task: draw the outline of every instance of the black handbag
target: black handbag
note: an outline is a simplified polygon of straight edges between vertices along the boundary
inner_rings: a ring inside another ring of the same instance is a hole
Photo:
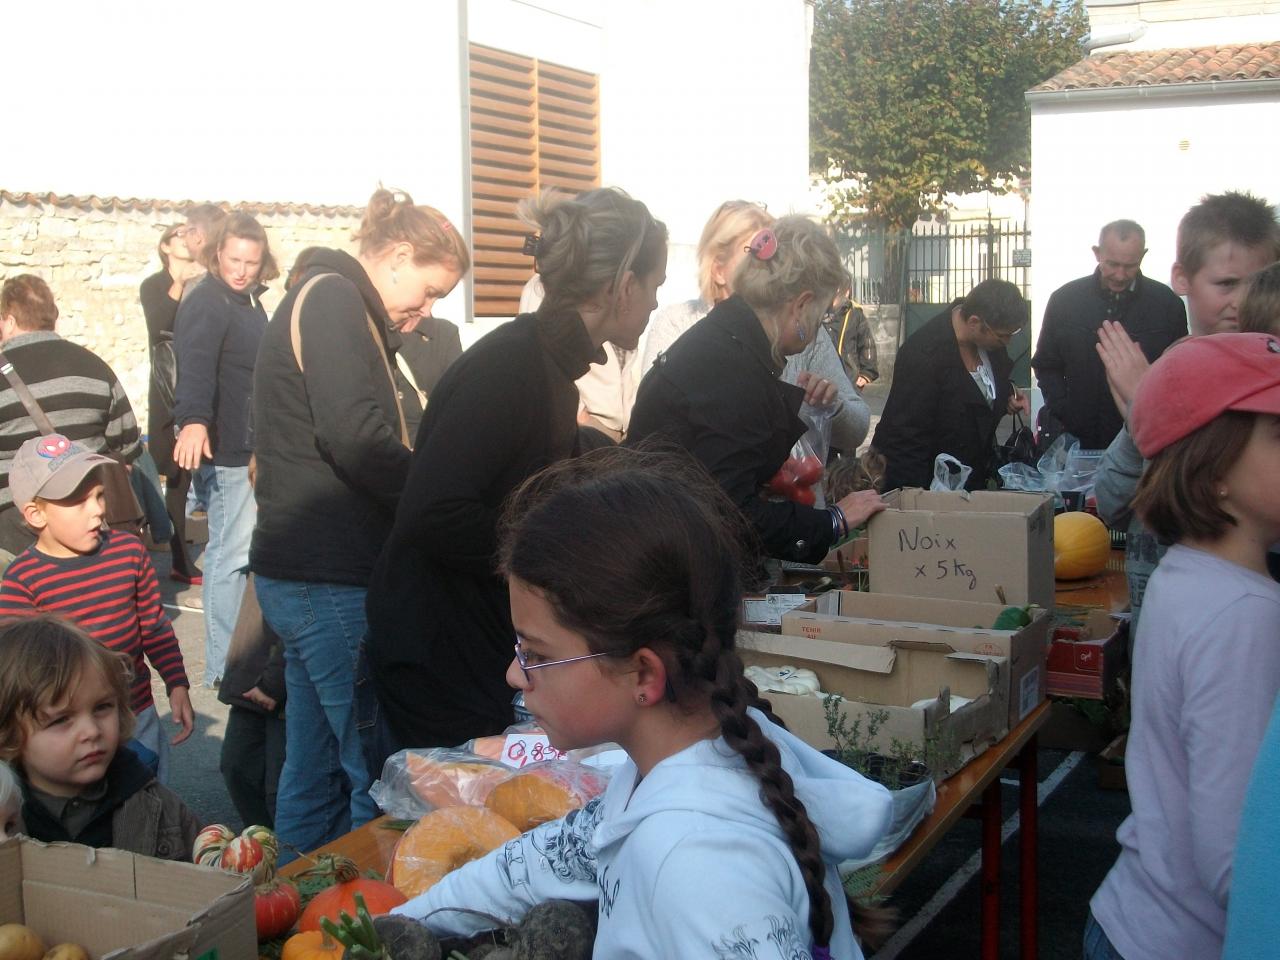
[[[996,468],[1012,463],[1022,463],[1034,466],[1038,461],[1040,454],[1034,431],[1025,424],[1020,413],[1015,413],[1013,429],[1007,439],[996,447]]]

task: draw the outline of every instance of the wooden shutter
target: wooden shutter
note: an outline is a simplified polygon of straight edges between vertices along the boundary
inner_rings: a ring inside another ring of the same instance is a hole
[[[470,111],[475,315],[479,317],[511,316],[516,313],[521,289],[533,272],[532,259],[520,252],[529,229],[514,212],[517,201],[551,185],[576,193],[599,185],[599,111],[597,76],[472,43],[470,47]]]

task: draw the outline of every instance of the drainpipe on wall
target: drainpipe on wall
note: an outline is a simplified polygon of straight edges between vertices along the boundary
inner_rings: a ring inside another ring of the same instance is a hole
[[[468,250],[474,250],[472,197],[472,168],[469,99],[470,90],[468,0],[457,0],[457,11],[460,88],[461,147],[464,188],[462,208],[462,232]],[[474,322],[475,271],[474,266],[463,280],[465,289],[464,322],[469,323]]]
[[[1097,49],[1132,42],[1144,36],[1146,32],[1146,24],[1141,22],[1136,24],[1123,25],[1098,32],[1091,31],[1085,38],[1083,44],[1087,53],[1091,53]]]

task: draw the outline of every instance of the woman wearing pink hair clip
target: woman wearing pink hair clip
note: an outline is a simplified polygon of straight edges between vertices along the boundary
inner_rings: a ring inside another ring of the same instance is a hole
[[[1280,534],[1280,341],[1266,334],[1227,333],[1184,340],[1167,350],[1144,377],[1130,411],[1129,428],[1147,464],[1132,506],[1161,541],[1172,544],[1148,584],[1134,647],[1132,717],[1125,766],[1133,811],[1116,832],[1122,852],[1092,900],[1084,947],[1085,960],[1220,956],[1222,952],[1236,835],[1249,774],[1280,689],[1280,586],[1267,575],[1266,551]]]
[[[755,233],[732,277],[733,296],[718,303],[711,312],[661,355],[641,385],[631,420],[628,444],[655,435],[671,440],[695,455],[751,521],[765,555],[787,560],[811,562],[819,560],[885,506],[875,491],[861,491],[823,509],[792,500],[769,500],[762,495],[807,427],[798,415],[802,402],[829,408],[838,400],[838,389],[829,379],[809,378],[802,387],[780,381],[786,357],[800,353],[815,336],[825,336],[820,327],[825,309],[848,279],[835,244],[825,229],[805,216],[786,216]]]

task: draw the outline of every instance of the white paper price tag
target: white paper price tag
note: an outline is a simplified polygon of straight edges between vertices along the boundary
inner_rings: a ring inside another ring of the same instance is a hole
[[[565,754],[553,747],[545,734],[509,734],[506,738],[501,759],[502,763],[513,768],[521,768],[531,764],[562,758]]]

